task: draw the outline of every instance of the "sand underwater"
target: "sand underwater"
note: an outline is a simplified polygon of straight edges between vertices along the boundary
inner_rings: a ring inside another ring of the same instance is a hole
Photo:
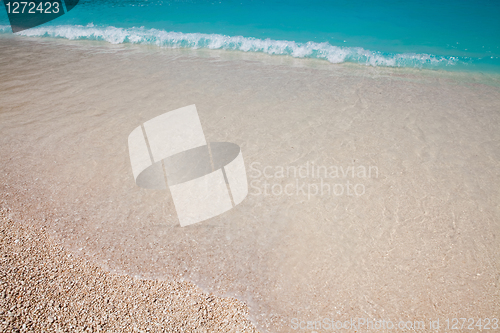
[[[307,331],[301,322],[330,320],[334,322],[362,318],[398,321],[423,321],[426,329],[431,329],[429,321],[440,320],[442,331],[451,318],[500,318],[500,80],[486,75],[412,69],[396,69],[345,64],[337,66],[323,61],[225,51],[186,50],[10,36],[0,38],[0,109],[1,203],[20,228],[44,229],[51,240],[81,262],[88,262],[104,272],[165,283],[187,281],[219,297],[234,297],[246,304],[251,322],[262,332]],[[128,134],[138,125],[160,114],[195,103],[208,141],[237,143],[241,148],[249,181],[249,196],[233,209],[217,217],[186,227],[180,227],[169,191],[138,188],[133,179],[127,145]],[[294,168],[303,170],[302,175],[285,172]],[[7,308],[0,315],[7,321]],[[329,183],[331,192],[321,191]]]

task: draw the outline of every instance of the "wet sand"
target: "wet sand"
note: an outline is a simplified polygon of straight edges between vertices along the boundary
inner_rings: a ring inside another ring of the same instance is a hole
[[[263,332],[292,332],[294,320],[369,318],[411,321],[453,318],[499,318],[500,254],[500,173],[500,88],[484,84],[473,75],[333,65],[315,61],[221,53],[210,53],[23,38],[1,38],[0,54],[1,198],[22,223],[44,228],[52,240],[74,256],[106,271],[143,279],[192,282],[214,295],[235,297],[247,303],[251,320]],[[233,142],[241,147],[251,187],[247,199],[231,211],[193,226],[180,228],[169,191],[140,189],[133,182],[127,148],[127,135],[137,126],[159,114],[195,103],[208,141]],[[318,177],[311,174],[279,176],[279,168],[313,166],[339,171]],[[336,194],[305,193],[298,189],[320,187],[322,180],[345,190]],[[278,191],[291,183],[291,196]],[[371,175],[357,171],[373,169]]]
[[[42,228],[36,228],[16,218],[16,214],[3,207],[0,211],[1,234],[0,238],[2,261],[0,272],[2,294],[0,300],[0,331],[5,332],[181,332],[257,332],[248,318],[248,310],[244,304],[233,299],[223,299],[204,293],[193,284],[186,282],[142,280],[108,273],[86,261],[77,258],[47,237],[46,230]]]

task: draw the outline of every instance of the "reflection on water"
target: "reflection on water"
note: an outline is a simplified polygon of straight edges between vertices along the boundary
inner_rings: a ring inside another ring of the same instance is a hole
[[[249,304],[251,315],[263,331],[289,332],[293,318],[303,320],[364,318],[418,320],[451,317],[465,311],[469,317],[494,316],[498,311],[494,294],[498,292],[499,233],[498,134],[500,97],[498,88],[476,84],[446,83],[450,80],[404,72],[336,66],[325,69],[268,64],[246,60],[200,57],[174,50],[155,51],[85,43],[4,38],[0,40],[0,96],[2,183],[25,188],[27,206],[37,222],[46,217],[55,237],[72,250],[90,255],[103,267],[136,276],[151,278],[185,278],[222,295],[235,295]],[[180,228],[170,191],[141,188],[134,183],[127,144],[129,134],[139,125],[165,112],[195,103],[205,135],[212,142],[230,142],[240,146],[248,175],[249,193],[246,199],[229,211],[201,223]]]

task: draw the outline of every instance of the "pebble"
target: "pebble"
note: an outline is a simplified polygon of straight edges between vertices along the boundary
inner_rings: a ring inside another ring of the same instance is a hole
[[[0,257],[4,261],[0,267],[0,283],[2,287],[0,302],[0,332],[174,332],[203,332],[218,333],[227,332],[258,333],[255,327],[248,318],[248,309],[244,303],[232,298],[220,298],[213,295],[203,293],[196,285],[188,282],[143,280],[108,272],[63,250],[49,238],[43,229],[38,229],[22,220],[13,221],[7,209],[0,207]],[[24,240],[16,245],[13,240]]]

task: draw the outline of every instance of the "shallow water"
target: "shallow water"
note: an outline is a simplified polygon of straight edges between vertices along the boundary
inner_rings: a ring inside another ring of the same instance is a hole
[[[66,14],[41,26],[21,32],[21,35],[75,39],[103,40],[112,43],[133,43],[186,48],[225,49],[323,59],[333,63],[347,62],[377,66],[423,68],[500,73],[500,3],[493,1],[442,0],[438,2],[429,0],[407,1],[383,0],[372,1],[314,0],[296,0],[284,2],[280,0],[230,0],[218,1],[196,0],[150,0],[146,1],[128,0],[80,0],[77,6]],[[0,34],[11,33],[5,9],[0,11]]]
[[[249,305],[252,318],[263,332],[290,332],[293,318],[305,320],[364,318],[425,321],[463,316],[479,318],[498,316],[499,268],[499,236],[500,92],[498,87],[433,73],[319,64],[314,62],[287,63],[290,59],[244,59],[232,53],[199,54],[184,50],[162,50],[93,43],[15,38],[0,38],[0,143],[3,192],[14,192],[39,224],[45,218],[55,238],[77,253],[88,256],[107,269],[136,276],[161,279],[180,278],[190,280],[211,292],[239,297]],[[186,227],[180,227],[169,190],[146,190],[135,185],[126,142],[131,130],[157,115],[195,103],[207,141],[236,143],[241,147],[250,186],[248,197],[233,209],[217,217]]]

